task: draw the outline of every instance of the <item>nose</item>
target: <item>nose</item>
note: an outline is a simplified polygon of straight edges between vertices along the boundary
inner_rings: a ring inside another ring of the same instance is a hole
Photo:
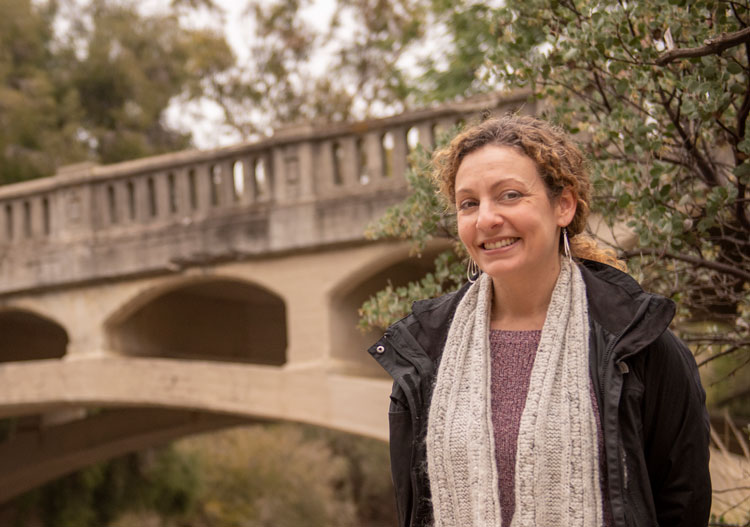
[[[504,219],[502,215],[496,206],[496,204],[489,200],[483,200],[479,206],[476,221],[476,228],[481,231],[491,231],[503,223]]]

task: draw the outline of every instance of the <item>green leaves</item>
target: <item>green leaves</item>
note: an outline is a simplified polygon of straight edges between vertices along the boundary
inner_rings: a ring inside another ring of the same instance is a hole
[[[384,329],[397,320],[405,316],[410,312],[413,302],[427,298],[433,298],[457,289],[466,279],[466,271],[463,252],[458,247],[454,250],[442,252],[434,261],[434,271],[426,274],[419,282],[410,282],[407,286],[399,287],[394,287],[390,284],[370,298],[363,304],[359,311],[360,319],[358,326],[361,330]]]
[[[80,19],[68,20],[68,31],[58,34],[53,31],[57,3],[33,2],[29,0],[0,0],[0,9],[4,14],[0,27],[0,47],[11,53],[0,53],[0,141],[0,184],[54,174],[57,166],[89,159],[106,163],[183,149],[190,144],[190,135],[169,128],[164,122],[163,112],[176,96],[198,97],[203,94],[202,84],[234,64],[234,57],[223,36],[205,31],[195,31],[182,27],[177,17],[168,15],[141,15],[135,3],[99,1],[84,3],[75,8]]]
[[[482,80],[488,84],[470,90],[490,89],[488,79],[505,88],[531,87],[535,98],[544,101],[545,115],[578,135],[590,157],[595,196],[591,209],[604,214],[606,224],[617,230],[626,224],[638,239],[618,248],[647,287],[680,300],[683,318],[711,319],[718,332],[704,338],[719,338],[730,329],[732,343],[750,341],[748,310],[743,308],[750,286],[745,277],[750,270],[750,251],[745,241],[750,239],[750,118],[748,75],[750,68],[744,46],[731,47],[718,54],[710,52],[657,65],[657,59],[671,49],[701,48],[707,39],[748,26],[750,15],[744,5],[690,0],[622,2],[614,0],[575,4],[544,0],[510,1],[490,12],[500,30],[492,41],[477,37],[463,41],[467,48],[478,42],[485,43],[490,73]],[[425,186],[422,197],[410,196],[409,206],[389,212],[390,233],[413,241],[418,249],[438,233],[446,220]],[[397,290],[392,289],[371,301],[364,314],[389,312],[394,316],[407,312],[409,299],[440,292],[432,280]],[[440,13],[450,12],[452,21],[471,15],[470,2],[438,3]],[[470,26],[474,32],[484,31],[482,24],[449,27],[458,34]],[[462,74],[453,64],[445,76]],[[388,316],[376,320],[378,324],[387,324]],[[424,214],[420,220],[410,214]],[[620,235],[618,241],[632,238]]]

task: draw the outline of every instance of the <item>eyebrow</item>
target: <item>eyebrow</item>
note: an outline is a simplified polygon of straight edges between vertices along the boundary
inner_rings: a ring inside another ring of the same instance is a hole
[[[508,177],[498,181],[492,184],[490,188],[491,190],[495,190],[497,187],[506,185],[514,182],[519,184],[525,189],[529,188],[524,182],[514,177]],[[464,187],[456,188],[455,193],[457,199],[461,194],[471,194],[471,190]]]

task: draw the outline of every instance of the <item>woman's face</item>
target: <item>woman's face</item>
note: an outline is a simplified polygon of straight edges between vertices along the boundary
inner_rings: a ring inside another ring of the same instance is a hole
[[[556,272],[559,268],[559,229],[569,224],[575,213],[576,202],[569,188],[558,197],[551,201],[534,161],[515,148],[488,145],[468,154],[460,164],[455,180],[458,233],[470,255],[482,270],[493,278],[503,281],[533,278],[543,272]]]

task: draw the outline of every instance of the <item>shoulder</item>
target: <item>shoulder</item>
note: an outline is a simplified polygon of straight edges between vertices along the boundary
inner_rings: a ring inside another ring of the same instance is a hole
[[[644,291],[638,282],[626,273],[603,263],[589,260],[579,260],[579,268],[585,284],[590,317],[611,334],[617,335],[627,331],[631,337],[639,337],[637,345],[645,345],[644,337],[650,342],[654,341],[669,325],[675,313],[674,303],[665,297]]]
[[[471,284],[467,283],[455,291],[435,298],[425,299],[413,303],[411,313],[388,328],[385,334],[403,331],[408,332],[431,359],[436,360],[441,354],[447,333],[458,305]]]
[[[704,398],[697,365],[693,354],[683,342],[669,330],[665,330],[649,347],[649,353],[644,354],[644,365],[647,377],[662,386],[662,390],[674,391],[686,395],[691,392],[700,398]]]

